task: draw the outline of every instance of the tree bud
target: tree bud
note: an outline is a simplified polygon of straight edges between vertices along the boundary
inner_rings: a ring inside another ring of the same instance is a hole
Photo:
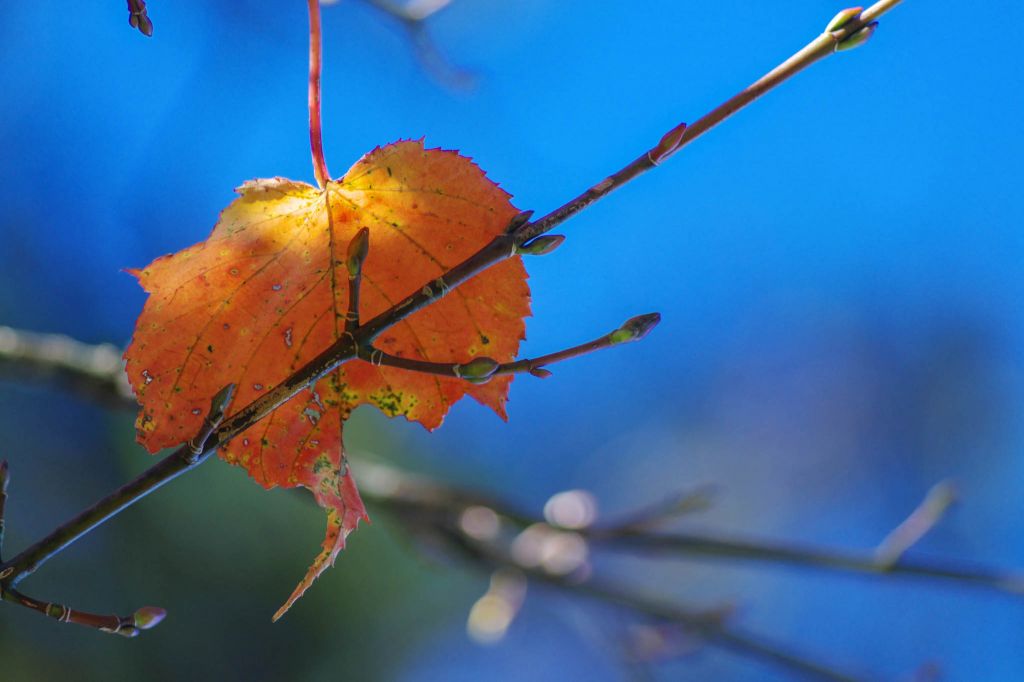
[[[609,342],[613,345],[639,340],[645,336],[659,323],[661,318],[660,313],[649,313],[632,318],[628,320],[617,330],[611,333]]]
[[[549,254],[559,247],[565,240],[564,235],[542,235],[516,248],[516,252],[520,254],[537,256]]]

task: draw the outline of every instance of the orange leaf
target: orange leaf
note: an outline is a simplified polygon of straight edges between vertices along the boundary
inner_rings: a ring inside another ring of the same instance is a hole
[[[199,430],[211,397],[228,382],[238,386],[233,405],[240,408],[270,390],[341,336],[348,304],[347,244],[363,226],[370,228],[370,251],[363,267],[360,316],[367,321],[464,260],[502,232],[517,211],[504,193],[471,161],[455,152],[424,149],[421,141],[402,141],[371,152],[324,190],[278,177],[245,183],[205,242],[157,260],[135,274],[149,295],[126,355],[128,376],[142,407],[136,424],[138,441],[151,452],[187,441]],[[342,451],[342,424],[354,407],[368,402],[391,416],[402,415],[431,429],[438,427],[451,405],[467,393],[505,417],[509,375],[481,385],[351,360],[219,449],[223,460],[242,466],[265,488],[306,486],[328,512],[328,529],[323,551],[275,619],[281,615],[335,559],[349,534],[366,515]],[[436,303],[413,314],[378,337],[374,345],[390,354],[438,362],[462,363],[482,354],[504,363],[513,359],[524,336],[524,317],[529,314],[529,292],[521,259],[511,258],[479,274]]]

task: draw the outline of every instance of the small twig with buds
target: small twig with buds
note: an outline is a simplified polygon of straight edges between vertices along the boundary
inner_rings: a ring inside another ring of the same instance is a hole
[[[666,133],[654,147],[620,170],[537,221],[530,223],[530,211],[516,216],[505,233],[498,236],[466,260],[418,288],[402,300],[349,333],[343,334],[329,347],[275,387],[222,421],[219,426],[203,435],[199,453],[194,450],[200,439],[184,445],[135,479],[0,566],[0,584],[7,590],[70,544],[145,495],[207,459],[219,446],[246,430],[343,363],[357,356],[361,348],[369,348],[377,335],[422,308],[440,299],[472,276],[531,247],[538,238],[594,202],[670,157],[675,152],[765,93],[813,63],[841,49],[861,45],[874,28],[875,19],[896,5],[900,0],[882,0],[866,10],[847,10],[827,26],[828,30],[771,72],[688,127],[681,124]],[[321,187],[329,180],[320,142],[319,69],[319,2],[309,0],[310,24],[310,65],[309,74],[310,136],[316,174]],[[147,19],[143,21],[145,5],[141,0],[128,0],[132,18],[141,29],[152,28]],[[432,286],[439,280],[445,285],[437,288]]]
[[[137,29],[147,37],[151,37],[153,33],[153,25],[147,14],[147,9],[145,0],[127,0],[129,15],[129,22],[130,26]]]
[[[142,630],[156,626],[166,615],[165,610],[155,607],[143,607],[130,616],[126,617],[93,614],[88,612],[73,610],[66,605],[43,602],[28,596],[8,586],[9,578],[14,569],[10,567],[0,571],[0,599],[29,609],[60,622],[77,624],[128,637],[134,637]],[[2,550],[5,525],[5,516],[9,479],[9,467],[6,460],[0,463],[0,550]]]
[[[185,472],[202,463],[216,450],[207,449],[207,442],[223,419],[236,387],[232,384],[220,390],[211,401],[211,408],[196,436],[183,447],[77,516],[59,527],[46,537],[18,555],[10,562],[0,564],[0,595],[7,601],[16,603],[59,620],[96,627],[105,631],[133,636],[140,630],[155,626],[163,617],[163,611],[154,607],[146,607],[127,619],[114,616],[100,616],[72,610],[64,606],[43,603],[25,596],[13,589],[16,584],[47,560],[99,525],[125,508]],[[135,630],[126,630],[129,625]],[[6,467],[3,477],[6,481]]]
[[[80,625],[108,633],[130,638],[135,637],[143,630],[151,629],[160,623],[166,616],[166,610],[156,607],[142,607],[129,616],[103,615],[74,610],[65,605],[45,602],[30,597],[12,588],[4,588],[0,583],[0,597],[4,601],[24,607],[60,622]]]
[[[527,373],[539,378],[546,378],[552,375],[546,367],[551,364],[640,339],[647,335],[660,321],[660,313],[650,313],[632,318],[615,330],[595,340],[553,353],[531,359],[523,359],[507,363],[500,363],[489,357],[478,357],[466,363],[442,363],[417,360],[389,354],[371,346],[359,349],[358,357],[376,365],[381,365],[430,374],[458,378],[477,384],[485,383],[495,376]]]

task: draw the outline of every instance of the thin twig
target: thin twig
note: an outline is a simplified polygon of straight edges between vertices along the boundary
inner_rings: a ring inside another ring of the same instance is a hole
[[[10,561],[0,564],[0,589],[9,589],[45,562],[102,523],[155,490],[205,461],[217,450],[209,444],[210,435],[215,431],[233,394],[234,386],[229,384],[212,399],[210,412],[194,439],[136,477],[56,529],[47,536],[20,553]]]
[[[678,126],[667,133],[660,142],[624,168],[536,222],[513,221],[513,229],[497,237],[475,254],[443,275],[444,287],[430,288],[437,278],[417,288],[406,298],[362,325],[352,334],[346,334],[270,391],[226,419],[206,443],[206,449],[195,462],[202,462],[222,444],[244,431],[341,364],[356,356],[358,348],[368,346],[377,335],[418,310],[436,301],[477,273],[513,255],[517,247],[546,232],[640,174],[660,163],[684,146],[766,92],[815,62],[829,55],[869,23],[896,4],[893,0],[883,0],[837,29],[821,35],[776,69],[687,128]],[[183,446],[131,483],[44,537],[3,566],[3,579],[9,587],[27,576],[45,561],[108,518],[189,468],[181,466],[192,454],[188,446]],[[319,6],[316,0],[309,0],[311,27],[310,71],[311,137],[315,154],[319,136],[314,136],[314,97],[319,104],[319,87],[314,88],[314,74],[318,85],[319,45],[314,35],[319,33]],[[316,118],[319,123],[319,106],[315,106]],[[324,166],[323,178],[329,177]]]
[[[697,634],[710,644],[730,650],[738,655],[769,663],[812,679],[834,682],[856,682],[860,679],[837,669],[789,651],[778,645],[729,625],[720,618],[682,608],[662,598],[648,597],[593,577],[581,580],[574,576],[554,574],[537,567],[523,565],[505,548],[494,542],[481,541],[465,536],[456,528],[442,522],[437,530],[440,537],[473,561],[473,565],[483,564],[488,569],[514,568],[536,581],[557,587],[570,593],[617,605],[644,616],[679,625]]]
[[[483,383],[495,376],[528,373],[543,379],[551,375],[546,366],[620,344],[640,340],[660,322],[660,316],[657,312],[631,318],[617,329],[592,341],[532,359],[524,359],[500,364],[487,356],[480,356],[466,363],[440,363],[420,360],[393,355],[372,347],[359,349],[358,357],[376,365],[381,365],[430,374],[465,379],[474,383]]]
[[[598,545],[611,549],[659,556],[696,557],[777,563],[863,574],[899,576],[945,580],[974,585],[1012,594],[1024,594],[1024,575],[1001,572],[988,569],[900,559],[891,563],[880,561],[875,557],[822,549],[718,537],[700,534],[631,532],[609,535],[583,530],[582,534]]]
[[[595,546],[611,550],[690,559],[753,561],[872,575],[941,580],[982,587],[1009,594],[1024,594],[1024,575],[983,568],[904,559],[885,565],[872,556],[814,547],[801,547],[757,540],[740,539],[693,533],[660,533],[617,524],[610,528],[592,527],[573,530]],[[444,518],[458,518],[468,507],[484,507],[520,530],[545,522],[543,518],[520,510],[501,500],[451,486],[423,476],[414,476],[383,464],[360,461],[356,466],[364,499],[399,512],[411,509],[413,518],[431,518],[430,513],[441,513]]]
[[[130,638],[139,635],[141,630],[152,628],[166,616],[165,610],[154,607],[145,607],[128,616],[102,615],[72,609],[66,605],[40,601],[11,588],[5,588],[0,584],[0,596],[3,600],[29,609],[59,622],[80,625],[111,634],[115,634]]]
[[[29,379],[49,382],[55,380],[74,391],[108,406],[137,408],[137,404],[127,379],[121,357],[122,351],[112,344],[87,344],[60,334],[46,334],[27,332],[0,325],[0,378]]]
[[[920,541],[942,518],[956,500],[958,494],[950,481],[943,481],[930,488],[925,498],[909,516],[886,536],[875,550],[876,561],[881,565],[886,566],[894,564],[914,545]]]

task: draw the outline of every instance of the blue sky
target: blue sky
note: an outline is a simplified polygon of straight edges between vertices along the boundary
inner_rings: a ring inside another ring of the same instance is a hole
[[[665,321],[642,342],[559,366],[552,380],[514,382],[507,425],[474,404],[459,405],[436,435],[396,423],[387,448],[414,451],[416,465],[538,505],[557,490],[587,486],[611,512],[628,510],[667,492],[710,481],[722,487],[719,505],[699,522],[709,529],[869,549],[941,478],[957,479],[964,502],[921,550],[931,556],[1024,566],[1024,525],[1018,512],[1024,474],[1023,243],[1019,207],[1024,149],[1020,50],[1011,33],[1024,19],[1020,4],[908,0],[886,17],[868,46],[818,63],[649,174],[564,225],[567,242],[555,255],[528,262],[534,299],[525,352],[534,355],[598,336],[634,314],[658,310]],[[279,175],[311,181],[305,101],[306,19],[303,2],[152,2],[153,39],[131,32],[119,3],[7,3],[0,11],[0,150],[0,323],[94,341],[127,342],[144,297],[123,270],[204,239],[237,185],[250,178]],[[360,2],[345,0],[324,10],[324,119],[327,162],[336,176],[376,145],[411,137],[470,155],[526,209],[549,211],[633,158],[679,121],[695,119],[810,41],[841,6],[826,2],[614,2],[458,0],[430,21],[429,34],[450,63],[474,74],[475,88],[455,92],[430,78],[402,30]],[[1020,602],[937,585],[872,582],[782,570],[729,570],[609,562],[608,571],[648,579],[668,593],[701,604],[727,598],[741,603],[744,622],[823,657],[890,679],[925,661],[940,660],[952,679],[1010,679],[1024,676]],[[574,652],[588,647],[559,605],[540,598],[500,651],[471,649],[458,620],[409,659],[406,679],[517,679],[522,670],[497,663],[532,655],[538,680],[577,674],[617,680],[618,671]],[[764,669],[713,653],[662,669],[675,679],[764,679]],[[367,430],[383,421],[366,414]]]

